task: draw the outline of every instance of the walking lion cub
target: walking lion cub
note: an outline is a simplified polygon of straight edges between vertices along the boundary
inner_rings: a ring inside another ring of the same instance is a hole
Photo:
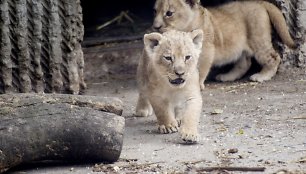
[[[199,61],[199,68],[201,89],[204,89],[204,82],[212,66],[221,66],[229,63],[236,62],[232,70],[226,74],[220,74],[215,78],[220,81],[233,81],[242,77],[247,72],[251,65],[251,57],[255,57],[256,61],[262,66],[262,70],[250,77],[251,80],[261,82],[271,79],[276,73],[281,60],[279,55],[274,49],[271,42],[272,24],[278,34],[284,43],[294,49],[295,44],[289,33],[285,20],[280,10],[271,3],[263,1],[237,1],[228,3],[217,7],[209,8],[202,7],[199,0],[156,0],[154,9],[156,13],[153,26],[156,30],[163,32],[169,29],[174,29],[182,31],[191,31],[197,29],[202,29],[204,33],[202,52]]]
[[[199,79],[199,75],[197,67],[198,61],[202,46],[203,34],[202,30],[195,30],[191,32],[183,32],[171,30],[162,34],[158,33],[153,33],[144,35],[144,47],[143,56],[139,61],[137,72],[137,78],[139,89],[139,97],[136,109],[136,115],[145,117],[153,114],[153,110],[158,120],[158,130],[162,133],[173,133],[179,131],[182,139],[188,143],[193,143],[197,142],[199,138],[198,133],[198,124],[202,106],[202,99],[200,91]]]

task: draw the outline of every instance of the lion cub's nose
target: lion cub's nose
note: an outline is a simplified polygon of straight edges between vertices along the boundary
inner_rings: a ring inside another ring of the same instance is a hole
[[[182,72],[175,71],[175,74],[180,77],[184,75],[186,73],[182,71]]]
[[[161,29],[162,25],[153,25],[153,29],[157,31],[159,31]]]

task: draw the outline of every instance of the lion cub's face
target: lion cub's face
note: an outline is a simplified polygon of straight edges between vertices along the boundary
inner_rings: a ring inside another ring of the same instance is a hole
[[[154,71],[161,77],[163,81],[162,83],[167,83],[173,87],[183,87],[188,79],[191,78],[194,73],[197,73],[197,64],[202,45],[203,35],[202,30],[195,30],[192,32],[183,32],[172,30],[170,30],[162,34],[156,33],[146,34],[144,37],[145,50],[153,66]]]
[[[153,25],[153,29],[163,32],[170,29],[174,29],[182,31],[187,31],[187,28],[189,25],[194,19],[194,15],[193,8],[194,8],[198,5],[200,5],[200,0],[156,0],[154,8],[155,16]]]

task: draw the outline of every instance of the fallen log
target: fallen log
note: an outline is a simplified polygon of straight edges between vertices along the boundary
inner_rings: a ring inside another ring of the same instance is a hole
[[[122,112],[122,103],[119,99],[88,96],[80,96],[51,94],[47,95],[31,94],[14,94],[12,95],[0,95],[0,173],[20,164],[34,161],[51,160],[56,160],[85,162],[100,162],[104,161],[111,162],[117,161],[121,152],[123,140],[124,122],[124,118],[119,116]]]

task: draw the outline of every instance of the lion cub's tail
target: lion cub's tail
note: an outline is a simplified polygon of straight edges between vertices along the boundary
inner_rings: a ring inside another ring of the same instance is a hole
[[[290,35],[289,30],[284,17],[280,10],[274,5],[268,2],[261,1],[260,4],[262,4],[264,6],[268,13],[271,21],[274,27],[282,40],[285,44],[291,48],[296,48],[296,44]]]

